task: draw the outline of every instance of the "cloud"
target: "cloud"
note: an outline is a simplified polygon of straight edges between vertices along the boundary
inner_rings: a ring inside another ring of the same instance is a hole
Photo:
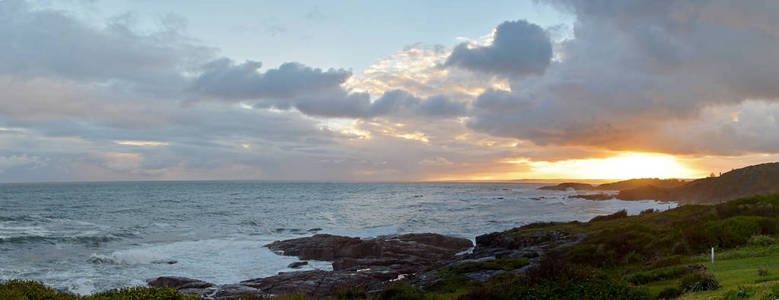
[[[195,93],[207,96],[212,99],[232,101],[254,100],[254,106],[258,108],[273,108],[285,110],[294,108],[307,115],[323,117],[348,118],[370,118],[397,113],[408,113],[424,116],[450,116],[463,115],[465,111],[465,103],[451,100],[447,97],[439,95],[425,99],[419,98],[403,90],[392,90],[384,92],[377,100],[371,100],[371,94],[360,92],[353,92],[341,86],[352,76],[351,72],[340,69],[331,69],[324,71],[297,63],[286,63],[275,69],[270,69],[262,73],[257,70],[262,66],[259,62],[249,61],[237,65],[228,59],[224,58],[209,63],[204,66],[203,71],[194,82],[192,89]]]
[[[779,72],[779,24],[776,17],[779,5],[776,1],[756,1],[733,3],[722,1],[703,2],[680,0],[660,3],[653,1],[549,1],[555,6],[576,16],[573,38],[558,44],[561,60],[550,63],[543,75],[511,79],[511,91],[485,91],[474,103],[468,124],[472,129],[494,135],[530,140],[539,145],[570,145],[622,150],[666,151],[673,153],[715,154],[778,151],[755,143],[741,143],[739,136],[720,133],[716,142],[708,141],[703,134],[687,135],[688,141],[676,144],[675,132],[708,131],[719,127],[706,118],[705,111],[722,107],[732,109],[749,100],[776,101],[779,97],[779,85],[775,85]],[[737,131],[742,134],[759,134],[755,132]]]
[[[552,56],[552,44],[548,35],[541,27],[523,20],[517,21],[508,21],[501,24],[496,28],[492,44],[487,46],[472,46],[467,43],[463,43],[455,47],[445,62],[445,66],[453,66],[490,74],[507,75],[542,75],[550,63]]]
[[[415,96],[403,90],[390,90],[374,101],[370,100],[370,95],[366,93],[348,93],[344,91],[338,91],[328,95],[316,95],[297,99],[291,104],[303,113],[314,116],[349,118],[371,118],[395,114],[429,117],[450,117],[464,115],[466,111],[466,104],[439,95],[423,99]]]
[[[194,66],[204,57],[209,57],[214,49],[197,45],[181,33],[179,23],[163,22],[161,31],[145,34],[137,33],[120,17],[103,27],[90,26],[71,17],[61,11],[33,8],[22,0],[0,1],[0,38],[3,42],[0,52],[0,74],[12,74],[21,78],[52,77],[85,82],[109,83],[155,93],[162,93],[182,86],[184,80],[181,73]]]
[[[342,83],[351,76],[351,72],[341,69],[331,69],[324,71],[297,63],[284,63],[276,69],[271,69],[263,73],[257,72],[262,63],[253,61],[247,61],[241,64],[236,64],[228,58],[223,58],[215,60],[204,65],[201,73],[193,83],[192,90],[207,96],[229,100],[243,100],[269,98],[288,99],[304,95],[310,95],[339,88]]]

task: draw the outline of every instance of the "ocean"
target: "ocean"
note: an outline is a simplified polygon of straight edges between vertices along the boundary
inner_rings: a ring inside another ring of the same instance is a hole
[[[286,266],[296,258],[277,255],[262,246],[273,241],[324,233],[364,237],[398,233],[431,232],[473,239],[477,235],[504,230],[534,222],[586,220],[623,209],[632,215],[649,208],[664,210],[676,205],[651,201],[593,201],[566,197],[576,192],[538,190],[539,183],[318,183],[236,181],[208,182],[136,182],[0,184],[0,280],[16,278],[41,281],[50,286],[82,295],[115,288],[145,285],[145,280],[162,276],[184,276],[220,284],[273,275],[281,271],[291,271]],[[332,269],[328,262],[312,262],[303,269]]]

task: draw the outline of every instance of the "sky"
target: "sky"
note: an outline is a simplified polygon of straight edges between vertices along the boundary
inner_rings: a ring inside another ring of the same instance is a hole
[[[618,179],[642,177],[693,178],[779,159],[779,1],[699,1],[581,0],[493,1],[486,4],[469,1],[274,1],[208,1],[0,0],[0,182],[151,180],[232,180],[377,181],[544,179]]]

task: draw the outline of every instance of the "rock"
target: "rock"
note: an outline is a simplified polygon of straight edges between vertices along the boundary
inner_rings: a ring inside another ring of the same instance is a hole
[[[425,233],[417,234],[390,235],[367,239],[321,234],[314,236],[274,242],[265,246],[282,255],[295,256],[303,260],[324,260],[333,262],[333,271],[314,270],[310,271],[284,272],[272,277],[253,279],[240,283],[273,294],[302,293],[316,297],[332,295],[345,288],[353,287],[368,290],[380,290],[391,284],[413,279],[414,275],[447,264],[453,260],[457,254],[472,247],[472,242],[466,239],[450,237],[437,234]]]
[[[169,277],[165,276],[163,277],[159,277],[155,279],[147,281],[148,284],[153,287],[167,287],[179,290],[186,289],[202,289],[214,286],[212,284],[204,281],[182,277]]]
[[[578,198],[590,200],[609,200],[613,199],[617,196],[616,195],[607,193],[599,193],[595,194],[580,194],[568,196],[568,198]]]
[[[159,277],[155,279],[147,281],[150,287],[167,287],[175,289],[187,295],[195,295],[205,299],[233,299],[242,296],[254,296],[267,297],[268,294],[259,289],[241,284],[227,284],[217,286],[207,282],[199,280],[182,277]]]
[[[552,190],[565,191],[569,189],[580,190],[594,190],[597,188],[596,187],[590,184],[570,182],[566,182],[568,183],[561,183],[556,185],[550,186],[545,186],[538,188],[541,190]]]
[[[259,296],[263,297],[268,296],[267,293],[263,293],[260,289],[255,288],[240,284],[227,284],[218,287],[218,288],[210,297],[217,299],[229,299],[236,298],[240,296]]]
[[[304,261],[297,261],[299,262],[294,262],[288,265],[288,268],[295,268],[293,269],[299,268],[305,265],[308,265],[308,262]]]
[[[151,262],[153,263],[151,264],[175,264],[178,262],[175,260],[156,260]]]
[[[256,288],[269,293],[277,295],[284,294],[303,293],[309,296],[318,297],[331,296],[346,288],[380,289],[386,286],[385,282],[381,280],[377,280],[371,272],[353,272],[313,270],[310,271],[282,272],[275,276],[248,280],[240,283],[243,285]]]
[[[363,240],[359,238],[320,234],[309,237],[274,242],[266,246],[270,249],[287,256],[295,256],[303,260],[319,260],[334,261],[334,269],[338,269],[371,265],[375,262],[379,265],[386,265],[394,263],[405,263],[431,265],[438,261],[453,257],[456,253],[469,249],[472,245],[470,240],[445,236],[436,234],[424,233],[426,234],[411,234],[382,236],[372,239]]]

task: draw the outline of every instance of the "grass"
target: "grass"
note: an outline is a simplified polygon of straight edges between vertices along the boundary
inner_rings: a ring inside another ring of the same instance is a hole
[[[775,244],[765,246],[746,246],[715,253],[715,261],[712,265],[708,256],[698,256],[691,258],[690,262],[704,265],[719,281],[721,288],[716,290],[692,293],[684,295],[681,299],[715,299],[725,297],[728,293],[739,290],[739,288],[752,289],[748,296],[738,299],[761,299],[761,295],[767,294],[768,289],[774,285],[779,285],[779,247]],[[656,295],[664,289],[678,286],[678,280],[671,279],[652,282],[642,286],[649,290],[651,294]],[[762,269],[767,271],[767,275],[761,276],[758,271]]]

